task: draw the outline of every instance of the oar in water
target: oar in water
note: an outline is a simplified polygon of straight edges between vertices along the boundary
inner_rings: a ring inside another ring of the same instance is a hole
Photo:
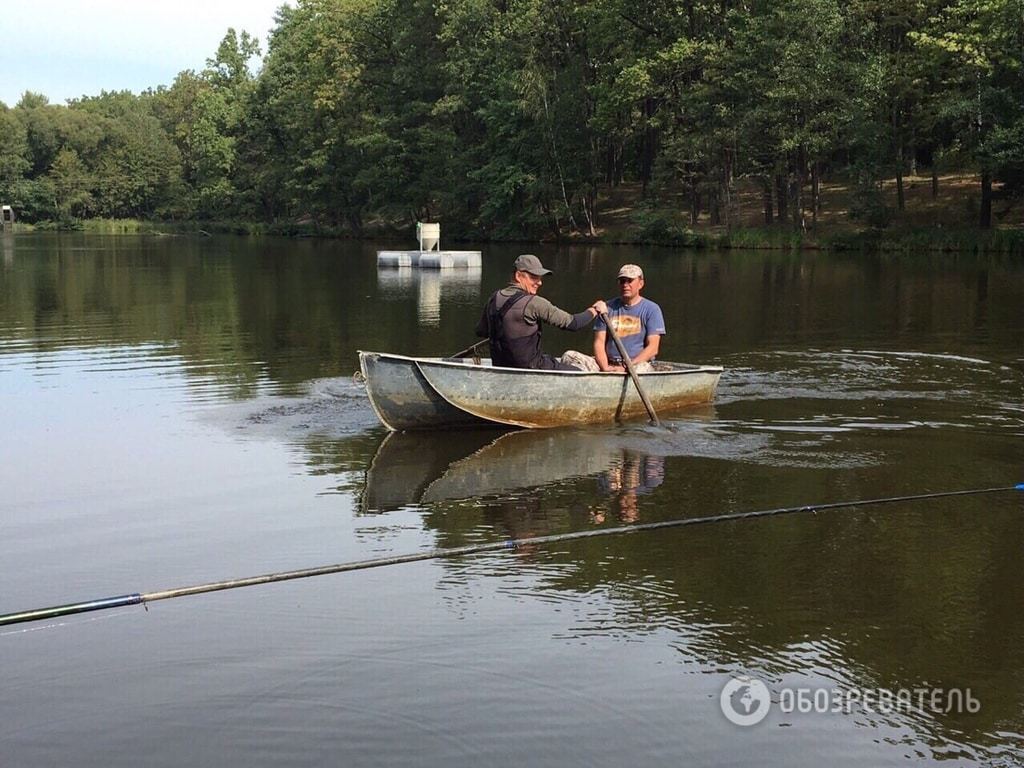
[[[1024,482],[1015,486],[985,488],[929,493],[896,497],[857,500],[733,513],[597,529],[440,549],[368,560],[342,563],[143,593],[137,593],[0,615],[0,627],[114,608],[264,584],[428,560],[445,559],[504,550],[514,550],[527,545],[534,546],[600,536],[620,535],[687,526],[719,523],[788,514],[803,513],[952,497],[999,493],[1024,490]]]
[[[631,359],[623,343],[616,333],[606,313],[601,313],[600,317],[605,324],[608,332],[620,355],[642,402],[645,407],[653,425],[660,426],[660,422],[649,398],[641,384]]]

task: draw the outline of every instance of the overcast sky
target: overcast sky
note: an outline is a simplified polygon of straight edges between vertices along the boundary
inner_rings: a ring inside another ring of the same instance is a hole
[[[50,0],[0,0],[0,101],[13,107],[26,89],[45,94],[53,104],[84,95],[97,95],[102,90],[130,90],[136,93],[160,85],[170,85],[181,70],[203,68],[229,27],[245,30],[259,39],[262,53],[266,54],[266,40],[275,12],[286,0]]]

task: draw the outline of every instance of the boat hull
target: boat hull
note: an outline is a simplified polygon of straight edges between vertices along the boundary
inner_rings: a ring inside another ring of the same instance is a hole
[[[421,360],[417,365],[426,382],[450,404],[479,418],[497,423],[528,428],[550,428],[576,424],[605,423],[645,418],[648,414],[628,374],[551,371],[482,367],[468,375],[464,369],[446,362]],[[656,412],[668,413],[685,407],[708,402],[713,398],[722,368],[680,366],[639,376]]]
[[[468,428],[494,425],[452,405],[442,398],[426,381],[421,374],[414,358],[370,352],[359,352],[360,366],[366,385],[371,405],[381,422],[391,431],[449,428]]]
[[[372,405],[385,426],[397,430],[476,427],[497,424],[530,428],[547,428],[590,423],[606,423],[647,417],[646,410],[628,374],[594,373],[578,371],[544,371],[495,367],[486,362],[474,365],[471,361],[408,357],[360,351],[360,361]],[[639,376],[656,412],[665,413],[712,401],[722,371],[721,367],[659,363],[659,369]]]

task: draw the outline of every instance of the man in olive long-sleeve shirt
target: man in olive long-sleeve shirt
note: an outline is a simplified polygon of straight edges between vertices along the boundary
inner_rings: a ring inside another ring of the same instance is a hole
[[[568,365],[541,351],[541,324],[546,323],[566,330],[575,331],[587,327],[600,313],[608,311],[605,302],[600,300],[581,312],[574,315],[560,309],[544,298],[537,295],[544,276],[553,272],[544,268],[537,256],[526,254],[515,259],[512,278],[509,285],[491,295],[476,329],[477,336],[489,338],[492,363],[496,366],[522,368],[576,370],[574,366]]]

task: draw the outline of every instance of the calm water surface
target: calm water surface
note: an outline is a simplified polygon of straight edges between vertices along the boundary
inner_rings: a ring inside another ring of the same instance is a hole
[[[700,253],[620,248],[536,251],[556,270],[541,292],[571,311],[612,294],[619,264],[638,261],[667,318],[664,358],[726,366],[715,405],[675,415],[660,430],[639,424],[546,432],[388,435],[377,422],[353,373],[358,348],[435,356],[466,347],[485,297],[502,283],[517,248],[485,245],[483,271],[450,275],[376,270],[372,245],[231,239],[27,236],[0,238],[0,613],[100,597],[479,542],[776,507],[1017,484],[1024,474],[1024,263],[998,257]],[[0,766],[639,765],[1019,765],[1024,763],[1024,502],[1020,493],[997,493],[604,537],[447,561],[431,561],[175,600],[0,630]],[[799,689],[828,692],[969,689],[980,710],[853,708],[849,712],[783,712],[786,699]],[[719,693],[736,674],[762,680],[774,702],[763,723],[741,728],[722,715]],[[547,350],[589,347],[589,334],[548,333]]]

